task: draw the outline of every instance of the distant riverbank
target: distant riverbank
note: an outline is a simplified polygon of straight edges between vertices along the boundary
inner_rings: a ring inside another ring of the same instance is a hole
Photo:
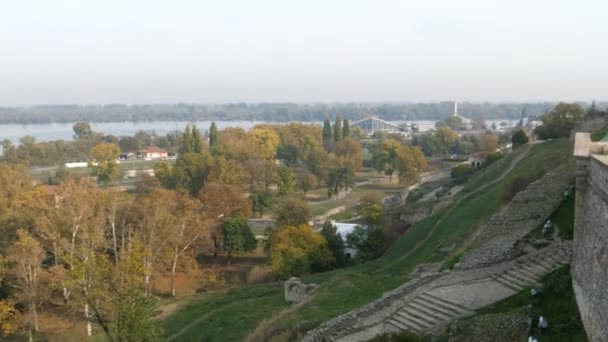
[[[94,131],[102,133],[106,135],[123,136],[131,136],[141,130],[148,132],[154,132],[158,135],[163,136],[170,132],[177,131],[183,131],[187,124],[194,124],[204,132],[209,128],[211,121],[198,121],[194,122],[182,121],[152,121],[148,122],[92,122],[91,126]],[[0,140],[7,139],[18,145],[20,138],[27,135],[35,137],[37,142],[42,142],[56,140],[73,140],[73,123],[49,123],[47,124],[0,124]],[[216,121],[217,126],[221,130],[228,127],[239,127],[247,130],[259,124],[288,124],[288,122],[246,121]],[[435,120],[421,120],[419,121],[400,121],[394,123],[416,123],[422,132],[435,127]],[[511,126],[515,124],[517,120],[485,120],[489,127],[494,123],[498,126],[500,122],[506,121]],[[319,124],[323,122],[311,121],[302,123]]]

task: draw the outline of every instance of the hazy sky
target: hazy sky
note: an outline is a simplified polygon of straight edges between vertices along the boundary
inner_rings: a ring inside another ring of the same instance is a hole
[[[61,103],[129,103],[269,101],[325,102],[336,101],[428,101],[456,99],[473,101],[608,100],[605,91],[608,78],[608,1],[604,0],[402,0],[398,1],[314,0],[179,1],[91,0],[3,0],[0,9],[0,105],[19,105]]]

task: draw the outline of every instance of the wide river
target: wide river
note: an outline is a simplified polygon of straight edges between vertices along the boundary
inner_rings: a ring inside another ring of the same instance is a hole
[[[91,126],[94,131],[102,133],[106,135],[123,136],[131,136],[141,130],[148,132],[154,132],[159,135],[164,135],[173,131],[183,131],[187,124],[194,124],[204,132],[209,128],[211,121],[199,121],[195,122],[179,121],[153,121],[151,122],[92,122]],[[50,124],[29,124],[25,125],[17,124],[0,124],[0,141],[8,139],[17,145],[20,138],[27,135],[35,137],[37,142],[41,142],[55,140],[73,140],[73,123],[52,123]],[[221,130],[227,127],[240,127],[246,130],[250,129],[256,125],[271,122],[255,121],[216,121],[217,127]],[[406,121],[409,123],[417,123],[421,131],[425,131],[434,127],[436,121]],[[493,122],[497,125],[503,121],[507,121],[511,127],[517,121],[501,120],[487,120],[489,127]],[[307,122],[312,123],[323,124],[320,122]],[[404,123],[402,121],[394,123]]]

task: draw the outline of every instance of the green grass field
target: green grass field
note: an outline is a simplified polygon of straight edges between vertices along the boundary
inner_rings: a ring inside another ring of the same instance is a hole
[[[380,297],[383,293],[400,285],[408,279],[411,272],[417,264],[425,262],[436,262],[444,260],[446,255],[438,250],[448,244],[461,243],[470,231],[490,218],[502,205],[502,195],[518,176],[539,175],[553,169],[570,158],[571,150],[570,142],[566,140],[557,140],[531,146],[529,155],[517,164],[505,178],[468,198],[467,194],[499,177],[518,153],[523,153],[521,149],[487,167],[472,178],[465,186],[465,190],[454,199],[461,202],[454,208],[449,206],[415,225],[405,232],[384,256],[376,260],[348,268],[303,277],[303,282],[321,284],[311,301],[299,310],[285,315],[276,320],[274,330],[293,332],[293,337],[325,321]],[[197,336],[196,340],[225,341],[227,336],[207,332],[218,332],[228,326],[233,340],[242,340],[260,321],[288,306],[283,302],[283,289],[275,284],[238,287],[220,295],[203,295],[189,306],[188,310],[178,312],[164,323],[168,336],[188,326],[193,319],[192,312],[197,312],[200,317],[206,314],[211,307],[221,313],[221,319],[205,319],[195,326],[185,329],[190,336]],[[252,308],[246,308],[247,316],[242,315],[243,305],[233,305],[243,298],[250,298],[261,311],[255,315],[251,313]],[[261,295],[254,299],[258,290]],[[200,339],[202,333],[206,338]]]

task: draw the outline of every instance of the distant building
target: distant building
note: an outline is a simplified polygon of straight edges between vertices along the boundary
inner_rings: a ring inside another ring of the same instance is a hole
[[[487,155],[486,153],[478,152],[479,153],[474,153],[469,156],[468,160],[468,164],[472,167],[478,168],[481,167],[486,160],[487,159]]]
[[[455,117],[459,118],[461,121],[464,129],[472,129],[473,127],[473,120],[470,119],[458,114],[458,104],[455,100],[454,105],[454,111],[452,116]]]
[[[357,226],[362,226],[361,224],[347,223],[343,223],[332,221],[331,222],[336,228],[337,232],[340,236],[343,241],[345,246],[344,250],[344,254],[348,257],[353,257],[357,254],[358,250],[347,244],[347,236],[351,234]]]
[[[369,117],[364,119],[356,121],[351,123],[351,127],[358,127],[364,131],[368,136],[370,136],[377,132],[381,132],[402,134],[407,131],[407,126],[401,126],[381,119],[377,117]]]
[[[169,153],[165,150],[157,147],[152,146],[144,149],[139,152],[139,156],[144,159],[149,160],[167,158]]]

